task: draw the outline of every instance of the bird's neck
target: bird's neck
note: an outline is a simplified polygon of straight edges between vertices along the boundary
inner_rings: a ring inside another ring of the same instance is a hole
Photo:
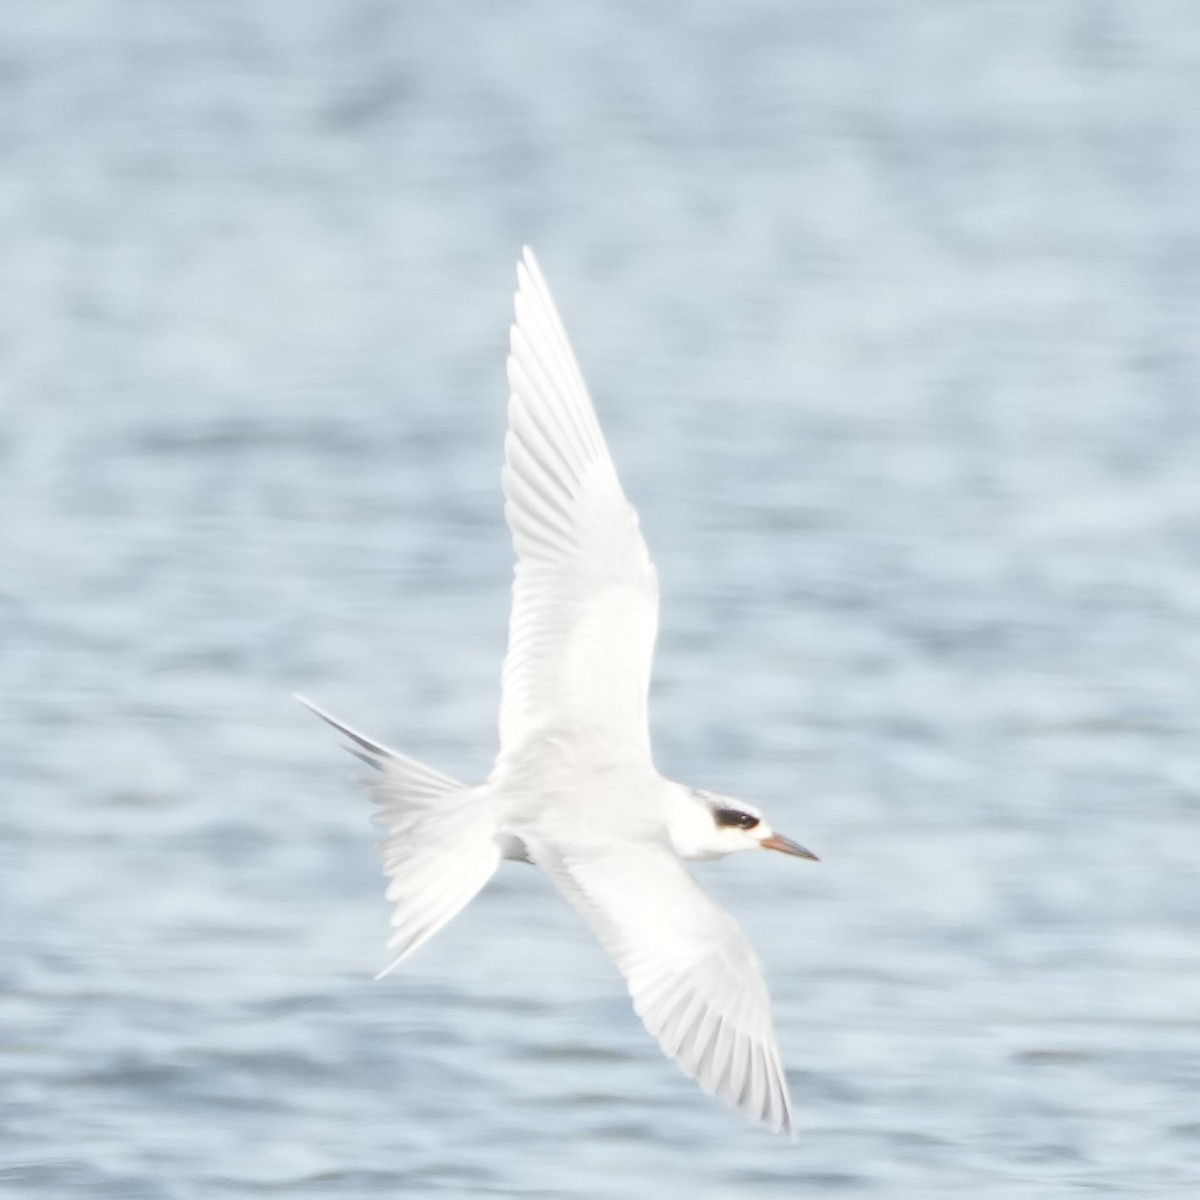
[[[719,843],[710,808],[695,798],[691,789],[673,783],[668,808],[668,828],[671,841],[676,853],[686,860],[710,860],[724,857],[730,851]]]

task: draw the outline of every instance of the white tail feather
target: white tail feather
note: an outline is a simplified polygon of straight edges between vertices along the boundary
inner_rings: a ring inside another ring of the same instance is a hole
[[[382,846],[385,874],[390,880],[386,895],[392,903],[392,933],[388,945],[392,956],[377,978],[385,976],[461,911],[491,878],[501,858],[501,845],[488,787],[470,787],[361,734],[298,694],[295,698],[355,744],[347,749],[380,773],[365,780],[377,809],[374,820],[384,831]]]

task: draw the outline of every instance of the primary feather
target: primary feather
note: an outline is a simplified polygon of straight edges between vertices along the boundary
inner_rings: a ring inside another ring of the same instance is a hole
[[[789,1094],[771,1024],[769,998],[758,960],[735,922],[701,890],[678,857],[660,843],[573,846],[532,844],[531,857],[589,924],[626,979],[636,1012],[667,1054],[708,1093],[716,1095],[776,1131],[792,1132]]]

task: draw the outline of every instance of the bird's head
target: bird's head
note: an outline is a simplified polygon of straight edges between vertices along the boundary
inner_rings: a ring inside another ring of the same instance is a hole
[[[689,789],[691,799],[699,810],[700,821],[689,821],[693,844],[681,853],[687,858],[719,858],[738,851],[752,849],[768,849],[799,857],[817,861],[817,856],[802,846],[772,829],[759,810],[743,801],[697,789]]]

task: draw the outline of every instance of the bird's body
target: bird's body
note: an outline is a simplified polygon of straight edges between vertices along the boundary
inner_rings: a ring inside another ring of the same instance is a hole
[[[658,610],[657,579],[632,507],[624,496],[571,348],[536,262],[527,250],[521,263],[509,362],[510,400],[504,474],[505,510],[517,553],[509,647],[503,670],[499,755],[485,785],[466,786],[366,737],[312,706],[354,743],[353,750],[379,772],[372,781],[393,908],[390,971],[470,902],[504,858],[533,862],[590,925],[627,980],[635,1009],[663,1047],[701,1085],[774,1129],[791,1132],[790,1106],[760,967],[735,922],[696,885],[683,863],[763,846],[811,859],[812,854],[770,830],[756,809],[740,801],[683,786],[659,775],[651,758],[646,706]]]

